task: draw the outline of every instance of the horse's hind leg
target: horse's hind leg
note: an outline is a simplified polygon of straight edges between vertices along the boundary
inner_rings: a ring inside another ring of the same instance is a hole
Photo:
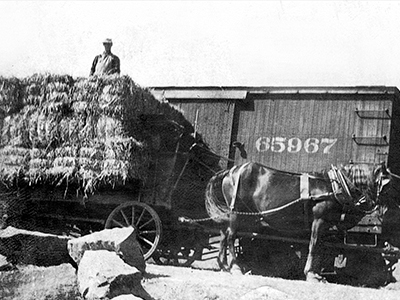
[[[218,258],[217,257],[218,264],[221,270],[227,271],[228,270],[227,257],[227,235],[226,231],[222,230],[220,231],[221,235],[220,247],[219,251]]]

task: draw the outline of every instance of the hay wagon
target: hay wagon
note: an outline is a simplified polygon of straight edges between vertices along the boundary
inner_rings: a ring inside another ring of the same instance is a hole
[[[194,218],[208,217],[204,207],[204,190],[209,178],[219,167],[219,158],[211,153],[201,137],[184,117],[180,111],[165,102],[156,100],[149,91],[138,86],[128,76],[118,77],[111,76],[76,79],[67,76],[45,75],[32,76],[21,80],[1,78],[1,126],[2,130],[0,153],[1,193],[0,205],[1,222],[58,233],[75,234],[80,235],[107,228],[131,226],[135,228],[146,259],[152,256],[159,263],[173,262],[188,266],[199,256],[208,239],[208,234],[187,227],[177,221],[182,215]]]

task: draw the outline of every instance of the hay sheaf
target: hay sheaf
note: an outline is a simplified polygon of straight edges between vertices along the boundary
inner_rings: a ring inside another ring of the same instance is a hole
[[[156,100],[148,89],[140,87],[129,76],[112,76],[81,78],[74,79],[68,75],[37,74],[23,79],[9,78],[0,78],[0,180],[8,186],[23,182],[32,185],[38,184],[67,185],[72,182],[80,185],[84,194],[93,193],[99,186],[124,184],[131,179],[146,180],[149,157],[149,149],[140,122],[140,116],[148,114],[164,114],[167,119],[173,120],[190,130],[191,125],[186,121],[181,112],[167,103]]]
[[[22,101],[21,92],[22,92],[20,80],[14,77],[10,78],[0,77],[0,117],[10,113],[12,113],[20,109],[22,105]]]

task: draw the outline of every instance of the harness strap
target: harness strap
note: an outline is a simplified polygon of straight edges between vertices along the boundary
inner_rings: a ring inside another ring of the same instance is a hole
[[[310,199],[309,179],[309,175],[307,174],[302,174],[300,177],[300,199],[306,200]],[[309,201],[304,201],[303,208],[304,206],[304,223],[306,227],[307,227],[310,221],[309,205]]]
[[[238,188],[239,184],[239,181],[244,168],[248,166],[247,165],[250,163],[245,163],[239,168],[236,174],[238,176],[233,176],[232,173],[237,169],[231,169],[230,174],[231,179],[232,177],[232,184],[234,188],[234,189],[231,202],[229,206],[230,208],[231,213],[234,209],[236,201]],[[233,180],[236,179],[236,181]]]
[[[305,199],[309,199],[310,197],[309,180],[309,175],[307,174],[302,174],[300,177],[300,198]]]

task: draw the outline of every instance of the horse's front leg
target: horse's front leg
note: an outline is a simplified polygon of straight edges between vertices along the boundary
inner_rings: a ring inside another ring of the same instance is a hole
[[[311,231],[311,236],[309,246],[309,251],[306,264],[304,269],[304,273],[307,281],[323,281],[324,279],[319,274],[321,270],[321,259],[319,251],[320,245],[319,245],[321,234],[326,226],[325,220],[318,218],[313,220]]]
[[[221,236],[219,253],[217,258],[218,264],[221,270],[228,271],[227,256],[227,232],[223,230],[220,231]]]
[[[232,215],[230,219],[230,226],[228,227],[227,234],[227,238],[228,242],[229,252],[231,259],[229,266],[229,270],[230,269],[232,273],[242,273],[240,268],[237,263],[237,259],[235,250],[235,246],[234,244],[236,239],[237,227],[237,222],[236,224],[237,219],[237,215]]]

